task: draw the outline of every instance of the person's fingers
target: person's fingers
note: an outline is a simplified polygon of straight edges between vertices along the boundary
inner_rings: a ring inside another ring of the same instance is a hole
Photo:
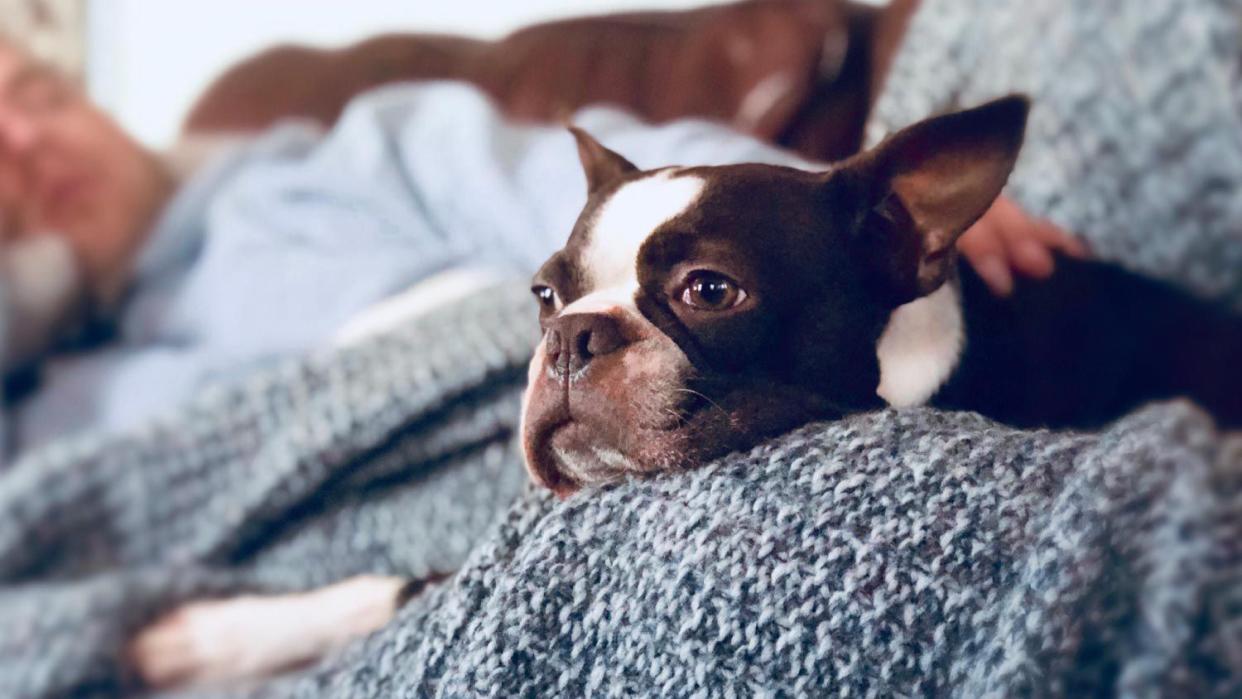
[[[1046,246],[1069,256],[1081,259],[1087,259],[1090,255],[1090,250],[1083,240],[1045,219],[1036,219],[1034,233],[1039,240]]]
[[[1016,204],[1005,197],[999,197],[980,220],[959,239],[957,248],[994,293],[1003,296],[1012,292],[1015,282],[1015,273],[1020,276],[1041,279],[1050,276],[1055,270],[1055,253],[1059,252],[1070,256],[1082,258],[1089,256],[1089,250],[1083,242],[1051,222],[1029,216]]]
[[[999,225],[1001,210],[1001,203],[999,199],[990,207],[988,211],[959,238],[957,245],[958,250],[972,260],[981,259],[993,256],[1005,256],[1004,243],[1000,236]]]
[[[1075,257],[1087,256],[1086,246],[1061,228],[1048,221],[1029,216],[1011,201],[1001,197],[996,203],[994,219],[1005,247],[1006,257],[1014,271],[1024,277],[1040,279],[1047,278],[1056,268],[1056,258],[1053,253],[1059,251]]]
[[[1014,270],[1022,276],[1037,279],[1044,279],[1051,275],[1055,268],[1055,260],[1051,251],[1041,243],[1029,238],[1018,238],[1008,237],[1007,242],[1008,257]]]
[[[1045,230],[1041,223],[1028,215],[1019,207],[1008,199],[1000,197],[990,213],[998,230],[999,236],[1005,248],[1006,257],[1012,269],[1023,276],[1040,279],[1048,277],[1054,271],[1055,263],[1051,248],[1051,242],[1055,237],[1052,231]]]
[[[976,272],[994,294],[998,296],[1007,296],[1013,291],[1014,283],[1014,277],[1004,258],[997,256],[991,256],[981,259],[972,265]]]
[[[958,249],[966,258],[976,272],[994,294],[1004,296],[1011,293],[1014,282],[1000,233],[986,214],[985,217],[976,222],[958,241]]]
[[[1046,219],[1038,219],[1028,215],[1015,203],[1004,197],[1000,197],[989,214],[993,216],[1007,243],[1013,243],[1020,239],[1029,239],[1043,245],[1046,248],[1056,250],[1075,257],[1085,257],[1089,255],[1089,251],[1084,243],[1078,238]]]
[[[1054,271],[1055,261],[1050,250],[1038,236],[1036,222],[1015,206],[1011,205],[1005,213],[1005,221],[1000,226],[1000,235],[1006,250],[1006,256],[1014,270],[1023,276],[1037,278],[1046,278]]]

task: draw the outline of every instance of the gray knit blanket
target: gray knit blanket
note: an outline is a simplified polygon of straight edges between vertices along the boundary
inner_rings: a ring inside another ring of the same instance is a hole
[[[1025,144],[1006,191],[1027,209],[1059,224],[1087,241],[1096,256],[1179,284],[1199,294],[1226,301],[1242,312],[1242,131],[1242,4],[1231,0],[921,0],[868,124],[868,140],[874,143],[885,134],[938,112],[972,106],[1014,91],[1033,96]]]
[[[967,413],[886,411],[808,427],[695,471],[592,489],[560,502],[528,485],[513,443],[526,360],[535,339],[533,305],[520,284],[502,285],[346,352],[303,359],[196,399],[192,406],[132,435],[90,437],[42,450],[0,474],[0,697],[124,697],[141,693],[123,661],[125,638],[183,600],[319,586],[354,574],[459,572],[411,603],[386,628],[326,659],[319,666],[249,687],[179,693],[214,698],[459,696],[1242,696],[1242,437],[1217,434],[1208,417],[1183,403],[1149,406],[1097,433],[1016,431]],[[878,123],[913,121],[924,106],[917,64],[930,51],[944,70],[935,81],[973,101],[970,83],[1043,54],[994,56],[991,64],[970,48],[996,31],[1025,41],[1051,28],[1092,51],[1059,51],[1057,70],[1087,74],[1171,32],[1178,80],[1169,81],[1158,61],[1140,83],[1192,91],[1207,107],[1189,111],[1107,111],[1115,88],[1100,88],[1102,114],[1125,114],[1165,151],[1148,153],[1150,168],[1117,192],[1092,177],[1083,152],[1065,144],[1053,159],[1025,155],[1012,193],[1074,231],[1108,224],[1110,233],[1090,238],[1108,256],[1227,299],[1238,285],[1227,229],[1234,203],[1216,193],[1242,181],[1230,90],[1202,90],[1204,79],[1186,65],[1222,65],[1236,44],[1189,41],[1178,8],[1196,3],[1073,3],[1079,24],[1044,14],[1042,3],[1028,27],[1011,20],[1018,2],[971,20],[948,3],[926,2],[882,101]],[[1119,149],[1111,120],[1034,116],[1032,147],[1055,148],[1100,128],[1107,152]],[[1209,176],[1165,174],[1154,165],[1193,147],[1211,164]],[[1184,217],[1130,218],[1162,191]],[[1095,183],[1039,195],[1039,173]],[[1138,245],[1187,235],[1206,260],[1195,268],[1181,244]],[[1055,105],[1090,102],[1077,90],[1063,100],[1051,84],[1035,94]],[[1194,206],[1185,186],[1205,186],[1207,208]],[[1119,21],[1099,40],[1105,13]]]
[[[1085,696],[1226,696],[1242,689],[1242,441],[1217,436],[1208,417],[1184,403],[1148,407],[1096,435],[1012,430],[975,416],[922,410],[888,411],[817,425],[694,472],[608,486],[559,501],[528,487],[513,440],[520,388],[534,327],[524,288],[514,284],[485,292],[353,351],[298,363],[209,397],[140,435],[68,445],[20,463],[0,483],[0,697],[116,697],[138,693],[119,651],[133,631],[183,600],[247,591],[275,592],[314,587],[357,573],[461,572],[407,606],[391,625],[309,671],[243,689],[199,691],[203,697],[580,696]]]
[[[136,690],[120,656],[125,639],[160,612],[186,600],[250,591],[278,592],[321,586],[352,575],[370,572],[418,577],[457,570],[484,533],[521,490],[527,479],[513,444],[526,363],[538,333],[528,292],[521,287],[507,286],[426,315],[400,331],[335,354],[298,361],[202,397],[185,410],[130,436],[88,438],[58,445],[15,463],[0,479],[0,697],[119,697]]]

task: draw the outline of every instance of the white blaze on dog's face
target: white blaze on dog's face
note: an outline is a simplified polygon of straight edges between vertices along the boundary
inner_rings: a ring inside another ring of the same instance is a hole
[[[588,239],[582,254],[582,264],[593,289],[637,289],[637,252],[653,232],[688,211],[701,195],[704,183],[701,178],[669,168],[621,184],[605,198],[588,225]]]
[[[625,474],[687,468],[811,421],[884,406],[880,394],[894,404],[927,400],[950,373],[962,346],[955,293],[936,293],[953,274],[953,243],[997,196],[1015,159],[1025,118],[1025,101],[1003,100],[973,111],[926,121],[823,174],[757,164],[643,171],[575,129],[588,184],[588,201],[564,248],[547,261],[533,280],[544,336],[532,361],[523,408],[522,439],[527,465],[536,481],[560,494]]]
[[[526,440],[527,459],[537,480],[559,492],[621,472],[641,469],[632,454],[642,450],[644,459],[660,456],[639,447],[644,432],[667,433],[678,418],[677,393],[691,372],[691,364],[678,346],[639,311],[636,297],[639,290],[637,263],[639,250],[652,234],[690,209],[703,190],[703,179],[668,169],[637,176],[620,183],[593,183],[593,187],[612,185],[603,193],[592,190],[594,204],[575,227],[576,246],[558,259],[562,267],[573,267],[574,299],[566,305],[563,295],[548,299],[549,306],[544,308],[545,337],[532,362],[523,414],[525,434],[532,432],[538,437]],[[625,387],[644,386],[650,390],[626,394]],[[589,365],[593,381],[582,381]],[[606,429],[625,426],[628,430]]]

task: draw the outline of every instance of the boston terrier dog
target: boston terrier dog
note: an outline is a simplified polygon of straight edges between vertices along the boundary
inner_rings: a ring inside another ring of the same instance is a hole
[[[533,280],[544,335],[530,364],[521,429],[525,461],[533,479],[561,496],[627,475],[683,470],[813,421],[891,406],[930,405],[975,411],[1015,426],[1096,427],[1147,401],[1187,395],[1229,426],[1242,426],[1242,319],[1172,288],[1101,263],[1063,258],[1049,280],[1022,282],[1010,296],[998,299],[955,254],[955,242],[993,203],[1010,175],[1023,140],[1028,102],[1009,96],[978,108],[925,120],[822,173],[758,164],[641,170],[579,130],[573,130],[588,181],[589,199],[564,248],[549,259]],[[139,670],[153,684],[251,675],[287,666],[388,621],[410,583],[390,578],[361,578],[300,595],[198,603],[182,609],[142,633],[132,647]]]
[[[559,494],[624,474],[683,469],[815,420],[889,406],[930,405],[975,411],[1016,426],[1096,427],[1149,400],[1188,395],[1228,425],[1242,425],[1242,319],[1164,285],[1101,263],[1063,258],[1050,280],[1022,283],[1009,298],[997,298],[955,253],[955,241],[988,209],[1008,179],[1023,138],[1028,102],[1010,96],[971,110],[934,118],[900,131],[873,149],[819,173],[758,164],[642,171],[580,131],[574,131],[589,183],[589,201],[565,246],[534,277],[544,336],[530,367],[523,431],[526,461],[534,478]]]

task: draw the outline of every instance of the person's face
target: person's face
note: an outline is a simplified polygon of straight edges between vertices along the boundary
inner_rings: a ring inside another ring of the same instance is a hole
[[[118,285],[130,259],[171,188],[162,166],[85,97],[79,88],[54,70],[0,40],[0,210],[0,225],[8,239],[39,233],[54,233],[66,236],[75,251],[89,284],[98,290]]]

